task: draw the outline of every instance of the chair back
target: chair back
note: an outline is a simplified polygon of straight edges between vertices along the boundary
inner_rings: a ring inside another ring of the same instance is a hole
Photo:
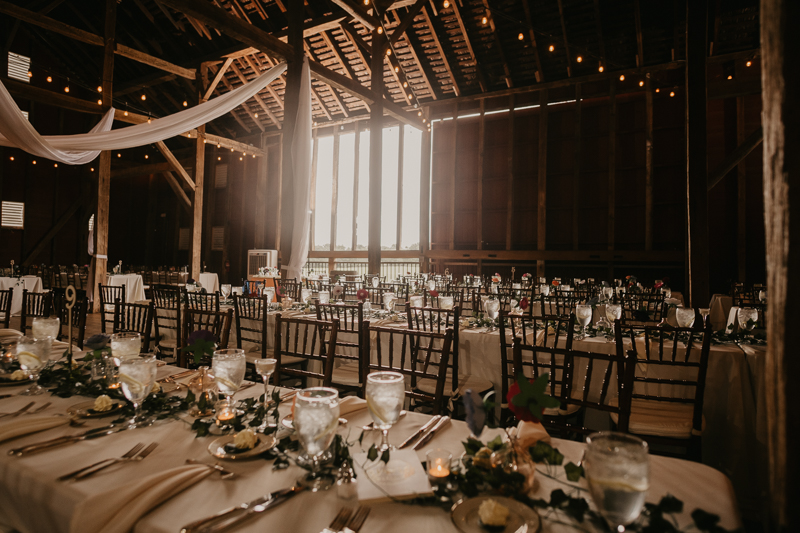
[[[308,378],[321,380],[322,386],[330,387],[332,383],[332,377],[334,365],[335,350],[339,325],[338,318],[330,322],[310,319],[292,318],[282,318],[282,313],[277,313],[276,318],[274,354],[277,361],[274,377],[276,387],[284,377],[292,377],[307,380]],[[296,365],[288,366],[288,357],[300,359],[306,364],[299,367]],[[310,362],[316,362],[321,365],[322,371],[318,372],[307,370]]]
[[[445,388],[450,354],[453,338],[453,329],[447,328],[443,333],[387,327],[370,327],[370,342],[374,344],[366,373],[385,371],[391,371],[400,373],[407,377],[406,397],[415,402],[422,402],[432,405],[433,415],[445,412]],[[433,395],[418,389],[416,384],[423,380],[433,380],[435,384]],[[364,385],[366,390],[366,379]]]
[[[11,305],[13,297],[13,288],[9,288],[8,290],[0,290],[0,314],[2,314],[2,319],[1,323],[5,329],[9,328],[11,312]]]
[[[541,296],[541,315],[568,315],[575,312],[575,307],[582,301],[570,291],[553,295],[552,293],[547,296]]]
[[[269,305],[266,296],[252,297],[245,295],[240,295],[233,293],[234,315],[237,338],[237,348],[242,349],[242,342],[256,343],[261,349],[261,358],[267,358],[267,320]]]
[[[113,333],[132,332],[136,332],[141,335],[142,343],[142,353],[150,353],[150,343],[155,311],[153,302],[146,304],[137,304],[125,303],[117,300],[114,307],[113,324]]]
[[[621,299],[623,319],[627,320],[644,321],[652,321],[656,322],[661,321],[663,317],[665,297],[663,293],[630,293],[626,292]]]
[[[53,307],[52,295],[50,292],[44,293],[38,293],[28,292],[27,289],[23,289],[22,298],[22,306],[21,313],[20,330],[24,333],[32,327],[32,319],[38,317],[50,317]]]
[[[659,326],[628,326],[617,321],[615,328],[618,354],[627,352],[633,358],[632,362],[635,366],[635,371],[630,377],[631,398],[635,400],[651,400],[688,405],[692,405],[692,435],[698,436],[702,435],[702,426],[704,393],[711,339],[713,332],[710,322],[706,323],[702,329],[665,327]]]
[[[452,329],[452,341],[450,353],[449,364],[452,370],[451,375],[452,391],[445,391],[449,394],[458,389],[459,371],[459,331],[460,307],[454,305],[454,309],[443,309],[427,307],[423,308],[409,307],[407,311],[408,329],[431,332],[442,334],[448,329]]]
[[[189,292],[184,289],[182,293],[187,306],[191,309],[205,311],[220,311],[219,293],[217,292],[210,294],[202,292]]]
[[[430,295],[429,291],[423,291],[423,307],[441,308],[440,298],[445,297],[453,297],[453,305],[462,308],[463,292],[459,290],[447,290],[437,291],[439,295],[435,297]]]
[[[154,315],[153,319],[154,329],[154,337],[158,346],[160,346],[161,341],[168,336],[175,339],[176,347],[175,352],[179,352],[181,346],[182,330],[180,292],[175,286],[171,288],[154,288],[152,294],[154,309]]]
[[[106,324],[113,324],[113,306],[117,299],[124,303],[126,300],[126,288],[125,284],[118,286],[111,286],[98,284],[98,292],[101,304],[100,306],[101,320],[101,331],[106,334]]]
[[[84,290],[76,290],[76,301],[72,308],[72,325],[73,333],[72,342],[82,350],[86,331],[86,323],[89,305],[87,297]],[[57,300],[54,296],[54,312],[59,316],[60,322],[58,340],[64,340],[68,339],[69,329],[69,311],[66,306],[64,299]]]
[[[320,304],[316,305],[317,320],[324,321],[339,321],[334,357],[340,360],[354,362],[358,365],[359,391],[366,375],[367,361],[369,357],[369,320],[365,320],[363,316],[363,303],[359,302],[354,305]],[[334,383],[337,388],[342,386]]]
[[[275,278],[276,292],[276,297],[278,302],[281,302],[283,297],[288,297],[295,301],[299,300],[301,284],[297,280],[281,279]]]
[[[152,298],[155,308],[175,309],[179,309],[181,302],[181,292],[176,288],[171,288],[161,286],[163,287],[154,287],[152,291]]]
[[[187,346],[188,338],[192,332],[200,330],[206,330],[212,333],[218,340],[218,349],[227,349],[231,327],[232,327],[233,309],[228,309],[225,311],[210,311],[191,309],[188,304],[184,306],[181,318],[182,333],[180,340],[179,347],[183,347]],[[187,362],[185,354],[181,353],[178,357],[181,364],[178,366],[185,366]]]

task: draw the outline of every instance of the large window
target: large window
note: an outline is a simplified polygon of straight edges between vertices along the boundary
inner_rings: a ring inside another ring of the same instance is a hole
[[[317,137],[315,141],[316,165],[312,195],[312,251],[339,251],[366,250],[368,245],[369,189],[369,130],[357,133],[352,131]],[[394,126],[383,129],[382,197],[381,206],[381,248],[387,250],[415,250],[419,248],[421,132],[409,126]]]

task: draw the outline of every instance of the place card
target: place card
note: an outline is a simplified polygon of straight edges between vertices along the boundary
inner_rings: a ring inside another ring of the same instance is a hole
[[[353,462],[358,481],[358,498],[360,502],[380,503],[395,500],[411,499],[420,496],[431,496],[433,492],[426,472],[416,453],[412,450],[391,450],[389,463],[384,463],[379,459],[373,462],[367,461],[367,451],[353,455]]]

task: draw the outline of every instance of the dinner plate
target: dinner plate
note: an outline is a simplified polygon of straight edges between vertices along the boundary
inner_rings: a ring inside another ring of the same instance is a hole
[[[98,412],[92,412],[94,405],[94,400],[91,400],[72,405],[66,410],[69,415],[81,418],[102,418],[119,412],[125,404],[125,402],[118,400],[112,400],[113,404],[112,408],[106,411]]]
[[[18,380],[14,381],[14,380],[0,378],[0,387],[5,387],[25,385],[32,383],[32,380],[28,379],[22,380]]]
[[[455,526],[463,533],[485,533],[489,532],[516,533],[537,533],[541,528],[541,519],[535,510],[515,500],[499,496],[480,496],[463,500],[454,505],[451,511],[451,518]],[[489,499],[493,500],[509,509],[508,521],[504,529],[486,527],[481,524],[478,513],[479,507],[484,501]]]
[[[257,445],[251,449],[232,453],[226,450],[226,445],[234,443],[235,435],[226,435],[215,440],[208,446],[208,452],[213,456],[220,459],[229,460],[238,460],[252,458],[258,456],[276,445],[277,441],[274,436],[270,435],[257,434],[256,437],[258,441]]]

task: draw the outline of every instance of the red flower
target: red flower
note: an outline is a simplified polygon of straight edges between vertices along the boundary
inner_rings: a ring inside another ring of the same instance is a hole
[[[558,280],[553,280],[552,283],[553,286],[558,286],[560,284]]]
[[[519,305],[519,306],[522,310],[526,310],[528,308],[529,304],[527,297],[523,297],[520,302]]]
[[[625,279],[630,279],[631,277],[631,275],[627,275]]]
[[[364,301],[369,297],[369,292],[365,289],[363,288],[358,290],[356,295],[358,299]]]
[[[429,292],[430,296],[435,298],[439,296],[439,295],[438,291],[434,290],[430,290]]]
[[[661,288],[664,284],[663,281],[659,281],[655,284],[654,288],[657,289]]]
[[[283,297],[283,294],[280,288],[280,286],[276,285],[275,288],[275,292],[277,296],[282,297]]]
[[[539,422],[541,414],[545,411],[543,407],[538,417],[532,413],[525,407],[517,406],[513,404],[513,398],[520,393],[520,388],[518,383],[514,382],[509,388],[507,395],[507,403],[509,408],[514,414],[516,419],[522,421]]]

